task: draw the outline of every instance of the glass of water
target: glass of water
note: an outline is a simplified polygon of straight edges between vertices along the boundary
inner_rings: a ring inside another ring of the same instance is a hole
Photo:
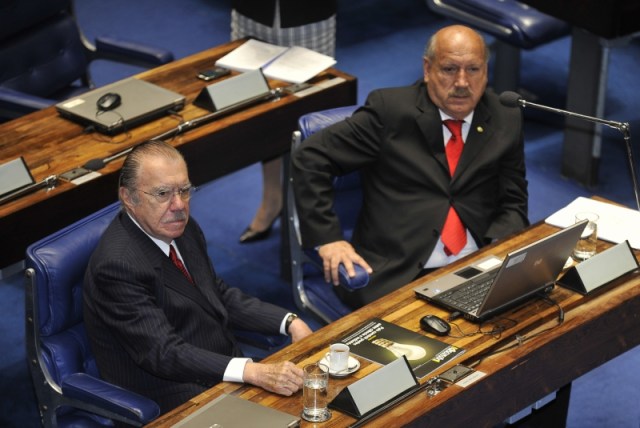
[[[303,369],[304,373],[303,382],[303,405],[302,418],[311,422],[322,422],[331,418],[331,413],[328,407],[328,391],[329,369],[327,365],[319,363],[307,364]]]
[[[587,219],[588,222],[573,252],[573,258],[578,261],[582,261],[588,259],[596,254],[597,238],[597,224],[599,217],[596,213],[590,212],[580,212],[575,215],[575,222],[577,223]]]

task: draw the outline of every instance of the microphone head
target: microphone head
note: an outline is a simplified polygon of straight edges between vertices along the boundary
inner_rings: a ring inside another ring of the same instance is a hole
[[[506,91],[500,94],[499,99],[502,105],[509,107],[517,107],[521,105],[520,101],[522,100],[521,95],[515,92],[510,91]]]
[[[87,162],[86,162],[84,166],[83,167],[89,170],[96,171],[100,170],[101,169],[105,166],[105,163],[103,159],[93,159]]]

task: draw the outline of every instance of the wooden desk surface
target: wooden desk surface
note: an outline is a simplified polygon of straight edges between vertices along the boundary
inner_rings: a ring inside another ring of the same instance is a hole
[[[182,94],[187,98],[185,108],[179,112],[179,116],[167,116],[113,137],[84,133],[84,127],[59,116],[53,106],[0,125],[0,163],[23,156],[36,181],[40,181],[51,175],[58,175],[84,164],[91,159],[103,159],[175,128],[182,120],[189,121],[210,113],[193,105],[193,101],[204,87],[215,82],[204,82],[196,77],[197,72],[212,67],[216,59],[240,45],[243,41],[236,41],[214,48],[139,74],[135,76]],[[296,129],[299,116],[308,112],[346,105],[355,104],[357,100],[357,79],[331,67],[310,81],[321,90],[305,96],[286,95],[279,99],[254,106],[187,131],[171,140],[172,144],[180,148],[188,163],[192,182],[198,185],[232,172],[256,162],[281,155],[289,150],[292,130]],[[22,259],[26,247],[33,242],[117,200],[117,176],[124,157],[111,161],[100,172],[101,176],[81,185],[59,181],[55,189],[39,191],[0,205],[0,242],[12,243],[9,254],[2,254],[1,267]],[[285,82],[269,81],[272,89],[287,86]]]
[[[584,296],[557,286],[550,295],[565,310],[565,321],[558,326],[558,308],[536,299],[503,315],[517,322],[517,326],[500,319],[484,323],[483,331],[499,323],[507,329],[500,335],[477,334],[462,338],[445,337],[440,339],[466,349],[466,353],[432,373],[436,376],[457,363],[472,365],[480,361],[474,368],[487,376],[465,388],[455,385],[430,398],[422,391],[369,422],[368,426],[492,426],[596,367],[640,343],[640,323],[636,322],[640,309],[640,272],[635,271],[601,288],[592,296]],[[265,361],[291,360],[299,366],[320,360],[327,351],[329,345],[368,319],[375,316],[420,333],[419,318],[429,313],[446,317],[446,312],[414,297],[413,288],[420,283],[415,282],[323,328],[309,337],[270,356]],[[221,394],[233,394],[298,416],[302,409],[301,391],[292,397],[283,397],[252,386],[223,382],[153,422],[148,427],[169,427]],[[504,242],[497,243],[431,275],[439,276],[488,253],[503,256],[508,252],[553,233],[557,228],[544,224],[538,224]],[[381,366],[359,358],[362,368],[351,377],[330,380],[329,400],[349,384],[377,370]],[[331,420],[320,425],[326,427],[344,427],[356,422],[353,418],[334,410]],[[517,344],[516,335],[527,336],[549,328],[549,330],[508,350],[485,357],[486,353]],[[478,326],[459,319],[456,323],[466,334],[477,330]],[[598,241],[598,253],[609,247],[610,243]],[[302,420],[302,427],[313,425]],[[420,380],[422,384],[429,379],[430,375]],[[457,334],[455,326],[450,334]]]

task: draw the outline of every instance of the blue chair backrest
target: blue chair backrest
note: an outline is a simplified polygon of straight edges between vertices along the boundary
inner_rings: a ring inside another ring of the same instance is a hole
[[[30,246],[26,253],[26,268],[34,270],[34,313],[40,338],[41,354],[54,381],[59,384],[69,374],[84,372],[98,377],[98,372],[94,358],[90,350],[83,322],[82,284],[88,262],[103,233],[120,208],[120,203],[115,203]]]

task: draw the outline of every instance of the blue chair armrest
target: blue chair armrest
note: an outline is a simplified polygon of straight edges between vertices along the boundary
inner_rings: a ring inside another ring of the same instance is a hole
[[[103,36],[96,38],[96,56],[100,58],[114,60],[144,66],[155,66],[165,64],[174,60],[174,56],[170,51],[135,42]]]
[[[31,95],[8,88],[0,87],[0,112],[11,112],[11,116],[19,117],[19,116],[43,109],[52,105],[56,101]]]
[[[77,373],[67,377],[61,384],[62,390],[64,395],[88,404],[92,404],[129,419],[138,421],[145,424],[158,417],[160,413],[160,407],[152,400],[84,373]]]
[[[346,268],[341,264],[338,269],[340,285],[348,291],[353,291],[367,286],[369,281],[369,275],[363,267],[354,263],[355,275],[354,277],[350,277],[347,273]],[[316,250],[305,250],[305,253],[308,257],[321,272],[322,270],[322,261]]]

